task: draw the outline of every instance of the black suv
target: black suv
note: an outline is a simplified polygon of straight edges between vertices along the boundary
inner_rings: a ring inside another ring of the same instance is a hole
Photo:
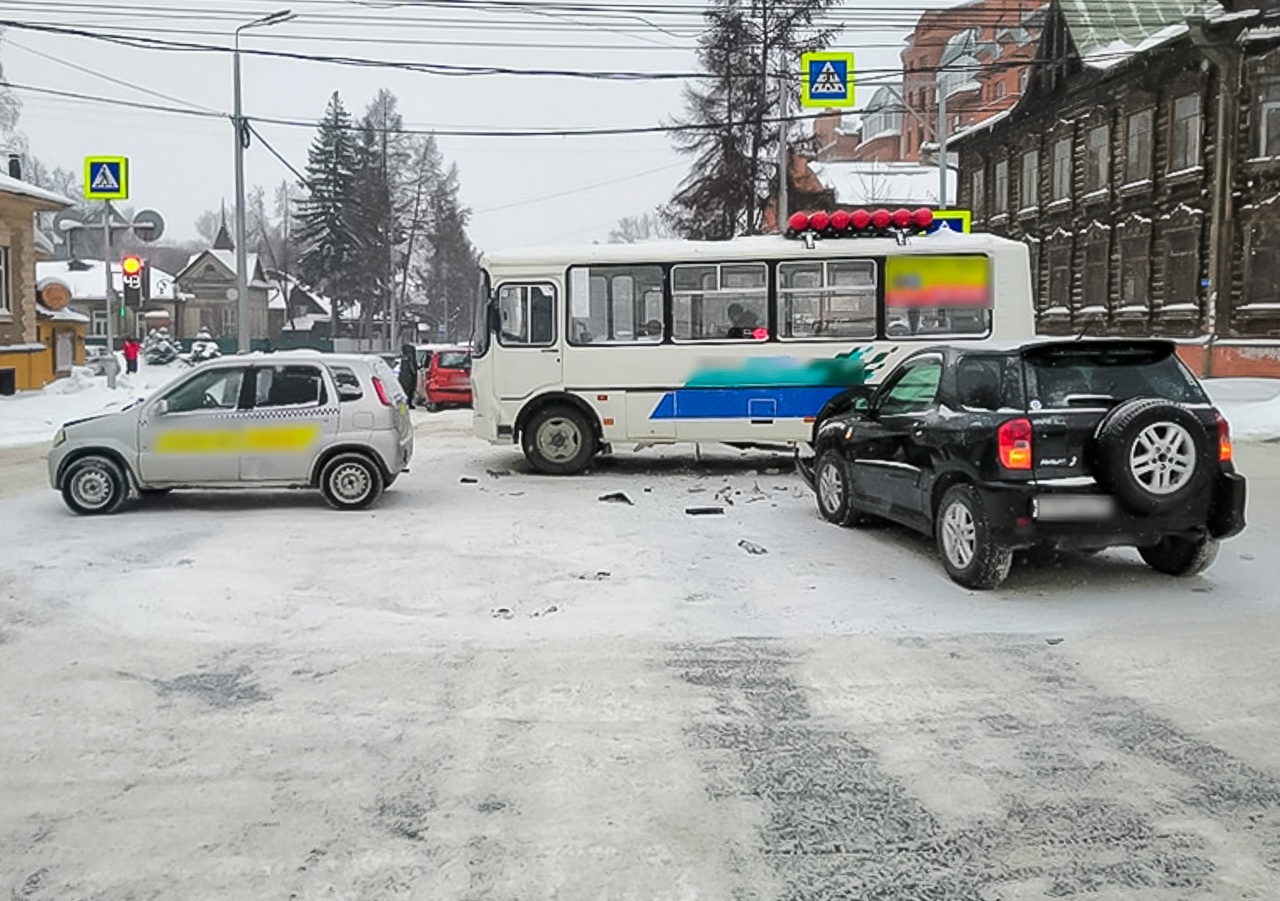
[[[876,388],[853,387],[830,402],[815,422],[812,461],[799,461],[824,518],[840,525],[856,525],[867,513],[885,517],[935,536],[946,571],[957,584],[976,589],[994,588],[1007,577],[1015,548],[1047,547],[1091,551],[1111,546],[1134,546],[1153,569],[1177,576],[1201,572],[1215,559],[1219,539],[1239,533],[1244,526],[1245,479],[1234,471],[1229,428],[1193,374],[1178,360],[1174,343],[1160,340],[1078,339],[1029,341],[1013,345],[941,346],[918,351],[903,360]]]

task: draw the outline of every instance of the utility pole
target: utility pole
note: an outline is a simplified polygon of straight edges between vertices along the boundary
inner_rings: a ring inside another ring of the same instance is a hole
[[[782,62],[780,72],[779,101],[779,181],[776,217],[778,230],[780,234],[785,232],[788,217],[789,197],[788,183],[789,179],[788,130],[788,92],[786,56],[785,51],[781,54]]]
[[[940,70],[935,80],[935,90],[937,95],[938,111],[938,128],[937,132],[938,144],[939,195],[938,204],[939,209],[945,209],[947,205],[947,154],[948,124],[946,120],[946,94],[943,87]]]
[[[1191,40],[1216,70],[1217,99],[1213,179],[1211,185],[1208,271],[1210,278],[1210,290],[1204,322],[1207,339],[1202,376],[1212,377],[1214,347],[1220,332],[1230,321],[1232,293],[1232,271],[1236,258],[1232,244],[1234,240],[1232,201],[1240,132],[1241,54],[1237,39],[1246,22],[1229,22],[1219,27],[1212,27],[1203,16],[1188,18]]]
[[[242,110],[241,69],[239,42],[241,32],[249,28],[274,25],[296,18],[288,9],[275,12],[235,28],[233,59],[233,87],[234,91],[233,124],[235,143],[235,229],[237,328],[238,353],[249,353],[251,344],[248,289],[244,167],[244,152],[248,145],[249,132]]]
[[[112,302],[112,292],[113,286],[111,256],[111,230],[110,226],[111,210],[110,201],[103,201],[103,254],[105,278],[104,305],[106,316],[106,343],[108,354],[106,369],[108,388],[112,389],[116,387],[116,370],[114,352],[114,320],[116,311]]]

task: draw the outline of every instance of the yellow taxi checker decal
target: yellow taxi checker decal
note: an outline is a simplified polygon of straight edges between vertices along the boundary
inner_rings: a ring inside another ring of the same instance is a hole
[[[204,454],[259,452],[295,452],[311,448],[319,438],[320,428],[317,424],[210,430],[169,430],[156,437],[155,452],[161,454],[199,453]]]

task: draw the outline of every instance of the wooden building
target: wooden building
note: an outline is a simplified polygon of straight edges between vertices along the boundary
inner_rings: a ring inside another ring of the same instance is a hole
[[[1118,17],[1110,0],[1052,0],[1027,90],[1014,108],[952,138],[961,171],[959,204],[974,211],[974,227],[1025,241],[1030,246],[1039,330],[1051,334],[1165,335],[1183,340],[1184,358],[1205,375],[1280,375],[1280,0],[1225,0],[1217,7],[1193,0],[1131,3],[1133,14]]]

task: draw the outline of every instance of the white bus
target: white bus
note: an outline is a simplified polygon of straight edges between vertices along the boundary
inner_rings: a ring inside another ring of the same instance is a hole
[[[666,242],[590,245],[566,249],[536,249],[483,256],[484,301],[478,305],[473,335],[474,431],[494,444],[519,443],[533,468],[550,474],[576,474],[617,443],[642,446],[680,442],[718,442],[740,446],[792,446],[808,441],[823,405],[849,386],[873,382],[904,353],[920,345],[944,341],[1024,338],[1035,333],[1027,246],[991,235],[941,233],[831,238],[764,236],[721,242]]]

